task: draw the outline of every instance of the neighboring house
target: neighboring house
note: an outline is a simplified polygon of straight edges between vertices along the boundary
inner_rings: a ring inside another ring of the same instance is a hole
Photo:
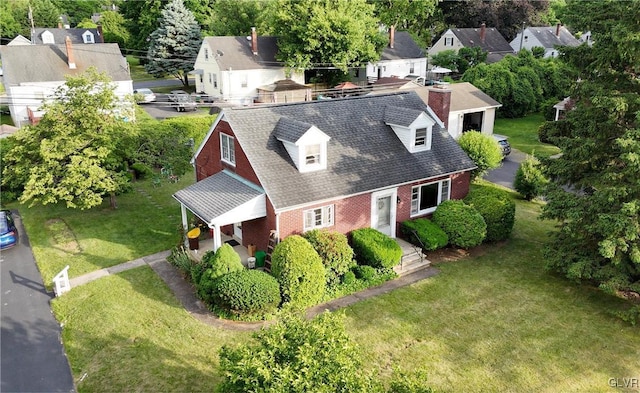
[[[240,36],[227,36],[205,37],[203,41],[194,65],[194,69],[191,73],[196,75],[195,79],[197,92],[206,94],[216,99],[239,105],[251,105],[258,97],[258,88],[263,86],[272,84],[279,80],[288,79],[300,84],[304,84],[304,75],[300,73],[294,73],[289,77],[287,70],[276,60],[277,48],[276,37],[258,37],[254,27],[250,37]]]
[[[375,63],[369,63],[366,68],[366,75],[368,83],[372,83],[381,78],[391,77],[402,78],[426,77],[427,61],[427,53],[416,43],[408,32],[396,32],[394,26],[389,27],[389,41],[388,45],[383,51],[381,55],[380,60]]]
[[[257,102],[262,103],[286,103],[306,101],[312,101],[312,89],[308,86],[297,83],[289,79],[283,79],[269,85],[259,87]]]
[[[30,40],[25,37],[21,35],[19,35],[16,37],[7,44],[7,45],[11,46],[26,45],[30,45],[32,44]]]
[[[560,23],[555,26],[529,27],[518,33],[516,37],[512,40],[510,44],[513,50],[517,52],[523,48],[530,50],[534,47],[543,47],[545,50],[544,58],[557,57],[559,53],[557,47],[562,46],[578,46],[582,43],[577,39]]]
[[[555,110],[555,114],[554,121],[557,121],[565,118],[566,114],[567,111],[573,109],[575,105],[575,102],[570,97],[566,97],[561,101],[555,104],[553,107]]]
[[[271,230],[275,230],[280,239],[320,227],[344,233],[363,227],[373,227],[392,237],[399,235],[399,224],[405,220],[430,215],[443,200],[463,198],[469,191],[470,172],[476,166],[444,128],[448,114],[450,91],[431,88],[430,107],[413,91],[387,94],[289,104],[222,109],[194,157],[197,183],[175,193],[173,197],[181,203],[182,225],[187,229],[187,209],[204,221],[212,230],[215,250],[221,245],[221,232],[233,236],[245,246],[251,244],[264,251]]]
[[[4,84],[9,102],[9,107],[12,119],[15,125],[19,127],[24,125],[37,123],[42,114],[39,110],[45,100],[52,95],[57,88],[65,83],[65,76],[69,75],[76,76],[86,71],[89,67],[94,66],[98,71],[106,73],[112,80],[115,86],[115,94],[122,98],[133,93],[133,86],[127,63],[117,44],[73,44],[68,39],[64,45],[44,45],[6,46],[0,47],[0,57],[2,61],[4,76]]]
[[[36,45],[49,44],[56,44],[61,45],[65,44],[66,39],[68,36],[73,44],[87,44],[104,43],[104,39],[101,27],[97,28],[36,28],[32,30],[31,43]]]
[[[480,28],[454,28],[448,29],[428,51],[428,55],[432,56],[440,52],[447,50],[453,50],[457,51],[464,47],[468,48],[479,47],[487,53],[486,63],[493,63],[499,61],[505,56],[514,53],[513,49],[496,28],[489,28],[483,23]]]
[[[447,129],[450,135],[455,139],[459,138],[464,132],[472,130],[479,131],[484,134],[491,135],[493,134],[496,110],[503,105],[467,81],[462,83],[440,84],[440,88],[445,89],[451,92],[451,98],[447,121]],[[387,84],[388,88],[386,89],[381,88],[372,90],[373,94],[387,93],[391,91],[399,91],[414,90],[423,100],[429,106],[430,87],[420,85],[414,82],[403,81],[406,83]]]

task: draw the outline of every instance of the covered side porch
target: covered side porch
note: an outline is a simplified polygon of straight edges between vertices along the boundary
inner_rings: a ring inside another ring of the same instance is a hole
[[[229,236],[222,234],[221,228],[228,225],[236,225],[246,221],[266,217],[266,195],[263,189],[257,185],[228,170],[224,170],[176,192],[173,196],[181,205],[182,226],[185,234],[190,230],[187,214],[187,210],[207,224],[211,234],[211,249],[215,252],[225,241],[230,240]],[[185,246],[189,241],[185,236]]]

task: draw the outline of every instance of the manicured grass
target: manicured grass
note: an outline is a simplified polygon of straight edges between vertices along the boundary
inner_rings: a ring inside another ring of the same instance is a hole
[[[108,197],[103,203],[101,207],[83,211],[66,208],[64,204],[30,207],[13,203],[8,206],[19,210],[28,233],[30,242],[44,282],[50,286],[52,277],[69,264],[69,275],[73,277],[89,272],[121,263],[171,248],[180,241],[179,228],[181,221],[179,204],[170,195],[194,182],[194,174],[190,171],[176,183],[171,183],[164,179],[160,187],[154,188],[151,180],[137,181],[132,183],[133,191],[117,196],[118,209],[110,208]],[[70,234],[61,240],[59,236],[55,236],[63,222]]]
[[[534,113],[523,118],[511,119],[500,118],[495,120],[494,133],[508,136],[511,146],[516,149],[528,154],[534,154],[539,157],[552,155],[560,153],[560,149],[550,144],[543,143],[538,140],[538,128],[545,120],[541,113]]]
[[[627,309],[629,303],[586,286],[577,285],[545,271],[540,250],[553,223],[537,220],[540,204],[517,200],[517,220],[512,238],[506,242],[484,248],[466,259],[438,264],[441,274],[430,279],[356,304],[346,309],[348,332],[365,352],[368,367],[388,378],[394,365],[406,370],[422,368],[428,372],[430,385],[440,392],[512,392],[535,391],[553,392],[614,391],[608,384],[609,378],[637,377],[640,366],[640,327],[628,325],[611,315],[611,311]],[[80,392],[135,390],[172,392],[213,390],[221,377],[218,370],[218,351],[221,345],[243,343],[251,333],[221,330],[198,322],[186,313],[160,279],[147,266],[90,282],[53,301],[55,315],[64,324],[63,340]]]

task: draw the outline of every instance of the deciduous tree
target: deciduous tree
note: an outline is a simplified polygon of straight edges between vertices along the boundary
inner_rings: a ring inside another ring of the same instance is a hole
[[[193,15],[184,5],[183,0],[174,0],[162,10],[159,26],[151,35],[145,68],[148,73],[157,77],[162,77],[168,74],[173,76],[182,81],[185,86],[189,86],[188,77],[188,72],[192,70],[199,50],[202,38],[199,26]]]
[[[43,204],[63,202],[70,208],[88,209],[100,205],[105,195],[112,195],[112,204],[115,208],[115,195],[127,182],[124,158],[120,153],[119,143],[129,130],[129,123],[122,119],[127,116],[131,119],[132,102],[117,97],[108,77],[92,68],[84,74],[74,77],[67,77],[66,84],[57,89],[52,100],[43,107],[46,112],[39,124],[21,129],[14,136],[16,143],[4,158],[3,184],[11,184],[15,190],[17,183],[25,186],[19,201]]]

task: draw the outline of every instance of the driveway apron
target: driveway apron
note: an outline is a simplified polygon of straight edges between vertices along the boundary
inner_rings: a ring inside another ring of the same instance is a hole
[[[14,215],[19,234],[19,243],[11,249],[0,251],[1,291],[1,330],[0,343],[1,347],[0,392],[75,392],[75,387],[68,360],[61,342],[61,328],[51,312],[50,304],[53,294],[46,291],[36,264],[22,223],[18,213]]]

